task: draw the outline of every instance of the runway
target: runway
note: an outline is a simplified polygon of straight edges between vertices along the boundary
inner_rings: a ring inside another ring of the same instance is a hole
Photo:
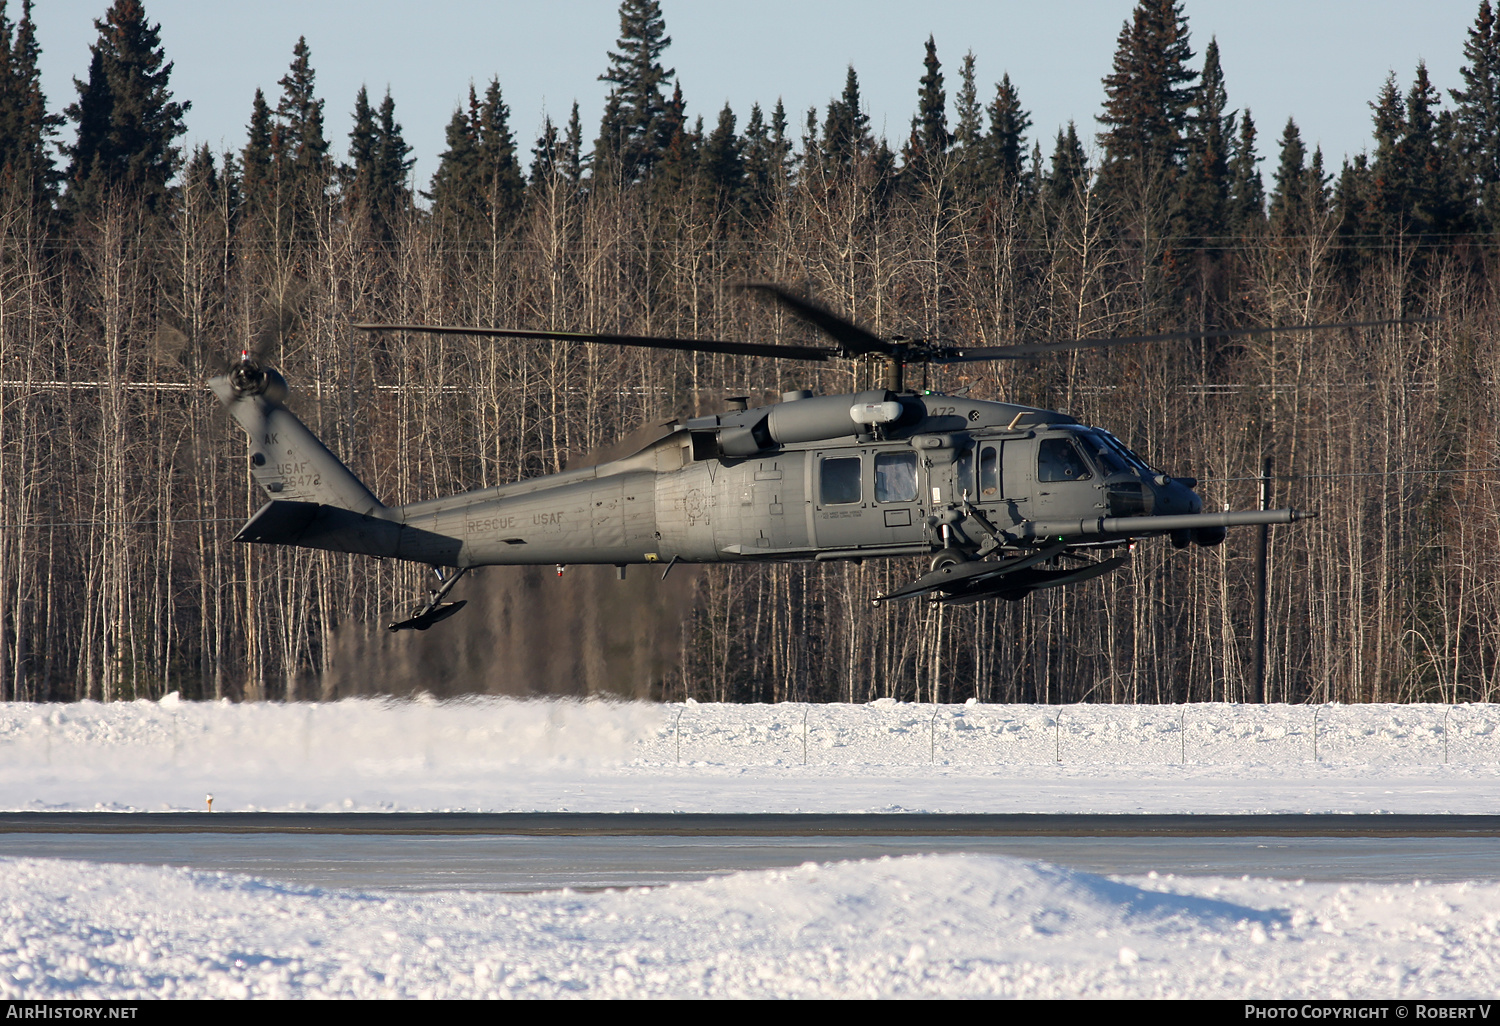
[[[665,885],[739,871],[930,853],[1005,855],[1107,874],[1243,875],[1321,881],[1450,881],[1500,878],[1500,816],[1094,816],[1044,815],[951,816],[907,814],[796,815],[516,814],[276,814],[0,813],[0,855],[175,866],[253,875],[296,885],[384,891],[529,891]]]

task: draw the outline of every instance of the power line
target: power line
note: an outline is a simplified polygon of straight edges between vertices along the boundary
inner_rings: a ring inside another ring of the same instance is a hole
[[[1482,468],[1435,469],[1421,470],[1363,472],[1287,475],[1273,475],[1269,479],[1275,481],[1292,481],[1326,479],[1409,476],[1430,476],[1489,473],[1500,473],[1500,467]],[[1199,478],[1202,483],[1223,483],[1256,482],[1263,480],[1259,475],[1251,477],[1221,478]]]
[[[15,530],[93,526],[122,526],[126,527],[147,526],[166,524],[225,523],[243,523],[244,517],[218,517],[216,518],[159,518],[140,520],[103,520],[59,521],[40,521],[24,524],[0,524],[0,530]]]

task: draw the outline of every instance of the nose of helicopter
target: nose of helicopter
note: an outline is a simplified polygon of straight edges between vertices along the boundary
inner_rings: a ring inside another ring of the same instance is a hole
[[[1164,482],[1156,483],[1156,512],[1160,514],[1195,514],[1203,511],[1203,499],[1192,487],[1198,483],[1192,479],[1166,478]]]

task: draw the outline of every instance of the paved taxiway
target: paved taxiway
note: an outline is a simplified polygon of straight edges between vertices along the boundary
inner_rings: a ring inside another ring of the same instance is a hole
[[[363,889],[524,891],[659,885],[743,870],[922,853],[1001,854],[1110,874],[1248,875],[1310,880],[1441,881],[1500,878],[1500,816],[1319,816],[943,815],[901,814],[800,815],[588,814],[0,813],[0,855],[178,866],[255,875],[295,884]]]
[[[443,835],[748,837],[866,837],[875,836],[966,837],[1249,837],[1500,837],[1500,815],[1347,814],[1110,814],[776,813],[772,814],[531,812],[527,813],[288,813],[0,812],[0,835],[16,833],[231,833]]]

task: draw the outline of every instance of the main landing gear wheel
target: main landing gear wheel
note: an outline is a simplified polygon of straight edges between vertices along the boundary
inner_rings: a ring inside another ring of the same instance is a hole
[[[968,562],[967,556],[957,550],[944,550],[933,557],[930,564],[930,571],[934,572]]]

